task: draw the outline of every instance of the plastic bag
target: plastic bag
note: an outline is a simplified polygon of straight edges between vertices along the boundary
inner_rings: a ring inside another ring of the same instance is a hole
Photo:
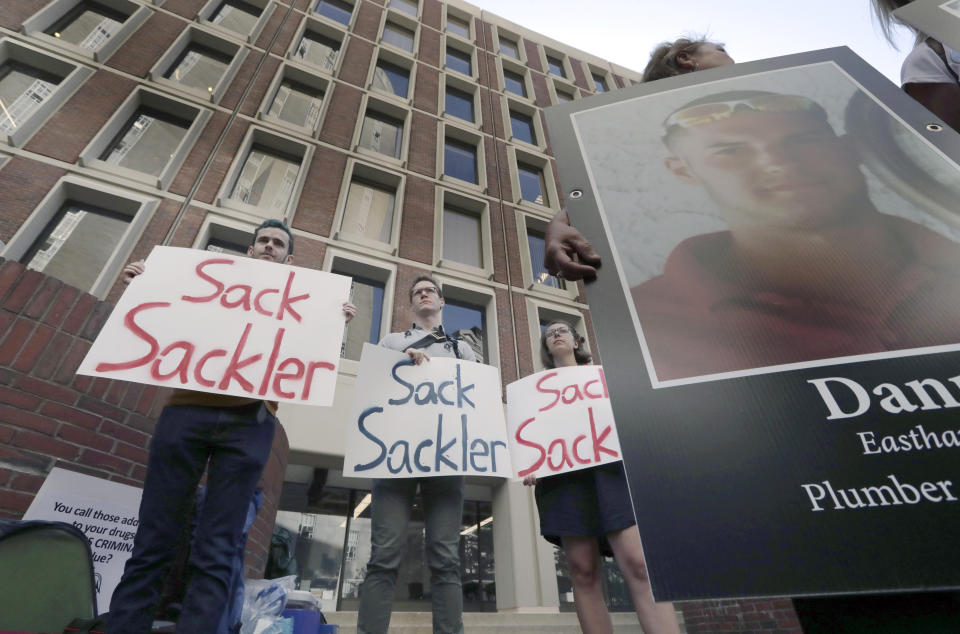
[[[295,587],[296,575],[275,579],[246,580],[242,616],[241,634],[279,634],[283,633],[282,618],[282,613],[285,607],[288,595]]]

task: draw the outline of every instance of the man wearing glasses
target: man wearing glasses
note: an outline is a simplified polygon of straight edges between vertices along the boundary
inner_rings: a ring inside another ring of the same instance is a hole
[[[435,634],[462,634],[462,593],[460,575],[459,545],[464,481],[462,476],[440,476],[426,478],[380,479],[374,481],[371,504],[371,555],[360,591],[358,614],[358,634],[386,634],[389,626],[396,578],[406,546],[407,527],[416,492],[420,488],[426,533],[426,555],[431,574],[431,594],[433,605],[433,630]],[[418,275],[408,291],[415,322],[409,330],[389,334],[380,342],[381,346],[404,352],[418,365],[429,361],[431,356],[452,357],[469,361],[478,360],[469,344],[445,334],[442,324],[442,311],[445,304],[439,284],[429,275]]]

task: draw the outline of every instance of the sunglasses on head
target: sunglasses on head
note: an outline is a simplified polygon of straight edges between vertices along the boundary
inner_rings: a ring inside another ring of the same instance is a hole
[[[731,117],[738,107],[744,107],[755,111],[777,113],[787,112],[810,111],[819,106],[810,99],[797,95],[761,95],[744,99],[699,104],[683,108],[670,115],[664,123],[664,127],[668,130],[673,127],[689,128],[708,124]]]

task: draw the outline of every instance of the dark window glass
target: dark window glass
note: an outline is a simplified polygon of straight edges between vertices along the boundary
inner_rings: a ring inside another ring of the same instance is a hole
[[[94,51],[98,50],[111,38],[115,36],[128,16],[113,9],[96,2],[85,0],[80,2],[44,32],[47,34],[84,49]]]
[[[160,176],[189,129],[191,122],[151,108],[141,107],[127,122],[122,130],[112,141],[105,152],[100,156],[101,160],[140,172]]]
[[[252,242],[252,235],[250,240],[243,244],[239,242],[221,238],[211,237],[208,241],[205,250],[220,253],[226,253],[235,255],[246,256],[249,244]]]
[[[574,100],[574,95],[565,91],[557,89],[556,92],[558,102],[569,102]]]
[[[11,134],[34,113],[53,93],[62,78],[19,62],[8,61],[0,64],[0,126],[0,130]]]
[[[322,34],[306,31],[298,44],[297,48],[294,52],[294,57],[309,63],[319,66],[328,71],[332,71],[336,62],[341,43]]]
[[[505,88],[507,91],[523,97],[527,96],[526,86],[523,76],[512,71],[504,70],[503,72]]]
[[[477,183],[477,151],[475,146],[453,139],[448,138],[445,142],[444,165],[444,173],[449,176],[472,183]]]
[[[343,0],[319,0],[315,8],[316,12],[345,25],[349,24],[353,10],[353,5]]]
[[[595,85],[595,91],[599,93],[606,92],[608,91],[606,80],[601,76],[593,73],[592,77]]]
[[[500,38],[499,43],[500,53],[514,59],[519,59],[519,51],[517,43],[504,38]]]
[[[540,232],[527,228],[527,239],[530,257],[531,270],[534,284],[555,288],[565,288],[563,281],[554,276],[549,274],[544,264],[545,250],[545,235]],[[544,328],[545,324],[541,322],[541,330]]]
[[[566,76],[562,60],[548,55],[547,60],[549,72],[553,74],[562,78],[565,78]]]
[[[470,93],[448,86],[446,90],[445,109],[446,113],[470,122],[475,122],[474,105],[474,97]]]
[[[341,356],[348,359],[359,360],[364,343],[378,343],[381,337],[381,328],[385,287],[383,282],[354,275],[335,269],[331,272],[341,274],[352,278],[350,301],[356,305],[358,309],[355,317],[346,325]]]
[[[374,80],[374,87],[378,88],[404,98],[408,97],[409,83],[409,71],[399,66],[380,60],[377,64]]]
[[[448,47],[446,57],[446,66],[450,69],[461,73],[470,76],[472,75],[472,58],[471,54],[458,50],[454,48]]]
[[[84,203],[70,200],[66,202],[50,221],[21,260],[29,268],[54,277],[69,285],[88,291],[93,286],[129,226],[130,216],[125,215]]]
[[[413,30],[389,22],[384,26],[382,41],[397,47],[408,52],[413,52],[415,34]]]
[[[469,22],[448,14],[446,25],[446,31],[465,38],[469,38],[470,33]]]
[[[445,331],[458,338],[462,339],[472,347],[479,361],[484,362],[487,358],[487,350],[485,337],[486,327],[486,312],[485,307],[454,299],[446,298],[443,313],[443,326]]]
[[[522,141],[532,144],[536,144],[537,142],[533,119],[531,116],[511,110],[510,114],[511,128],[513,137]]]
[[[412,0],[390,0],[389,6],[393,8],[406,13],[417,18],[419,11],[418,3]]]
[[[531,202],[542,205],[546,204],[544,193],[544,184],[542,171],[540,168],[523,163],[518,163],[518,178],[521,190],[521,199]]]

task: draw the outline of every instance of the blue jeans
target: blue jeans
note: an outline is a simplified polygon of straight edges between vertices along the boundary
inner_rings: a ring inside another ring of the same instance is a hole
[[[459,554],[458,550],[463,506],[463,478],[459,476],[444,476],[432,478],[384,479],[374,481],[371,506],[372,553],[360,592],[358,615],[358,634],[386,634],[390,621],[394,588],[398,571],[406,546],[406,532],[415,493],[419,483],[425,517],[427,562],[431,572],[431,589],[433,608],[433,633],[438,634],[462,634],[462,596]]]
[[[139,523],[132,554],[112,598],[106,627],[109,634],[140,634],[149,632],[164,577],[173,559],[182,527],[188,520],[189,510],[204,469],[208,469],[206,502],[198,509],[197,525],[189,560],[190,580],[176,632],[186,634],[212,633],[216,631],[229,600],[232,565],[251,499],[269,457],[277,420],[261,402],[249,405],[229,408],[176,406],[165,407],[157,422],[150,449],[148,467],[139,514]]]

